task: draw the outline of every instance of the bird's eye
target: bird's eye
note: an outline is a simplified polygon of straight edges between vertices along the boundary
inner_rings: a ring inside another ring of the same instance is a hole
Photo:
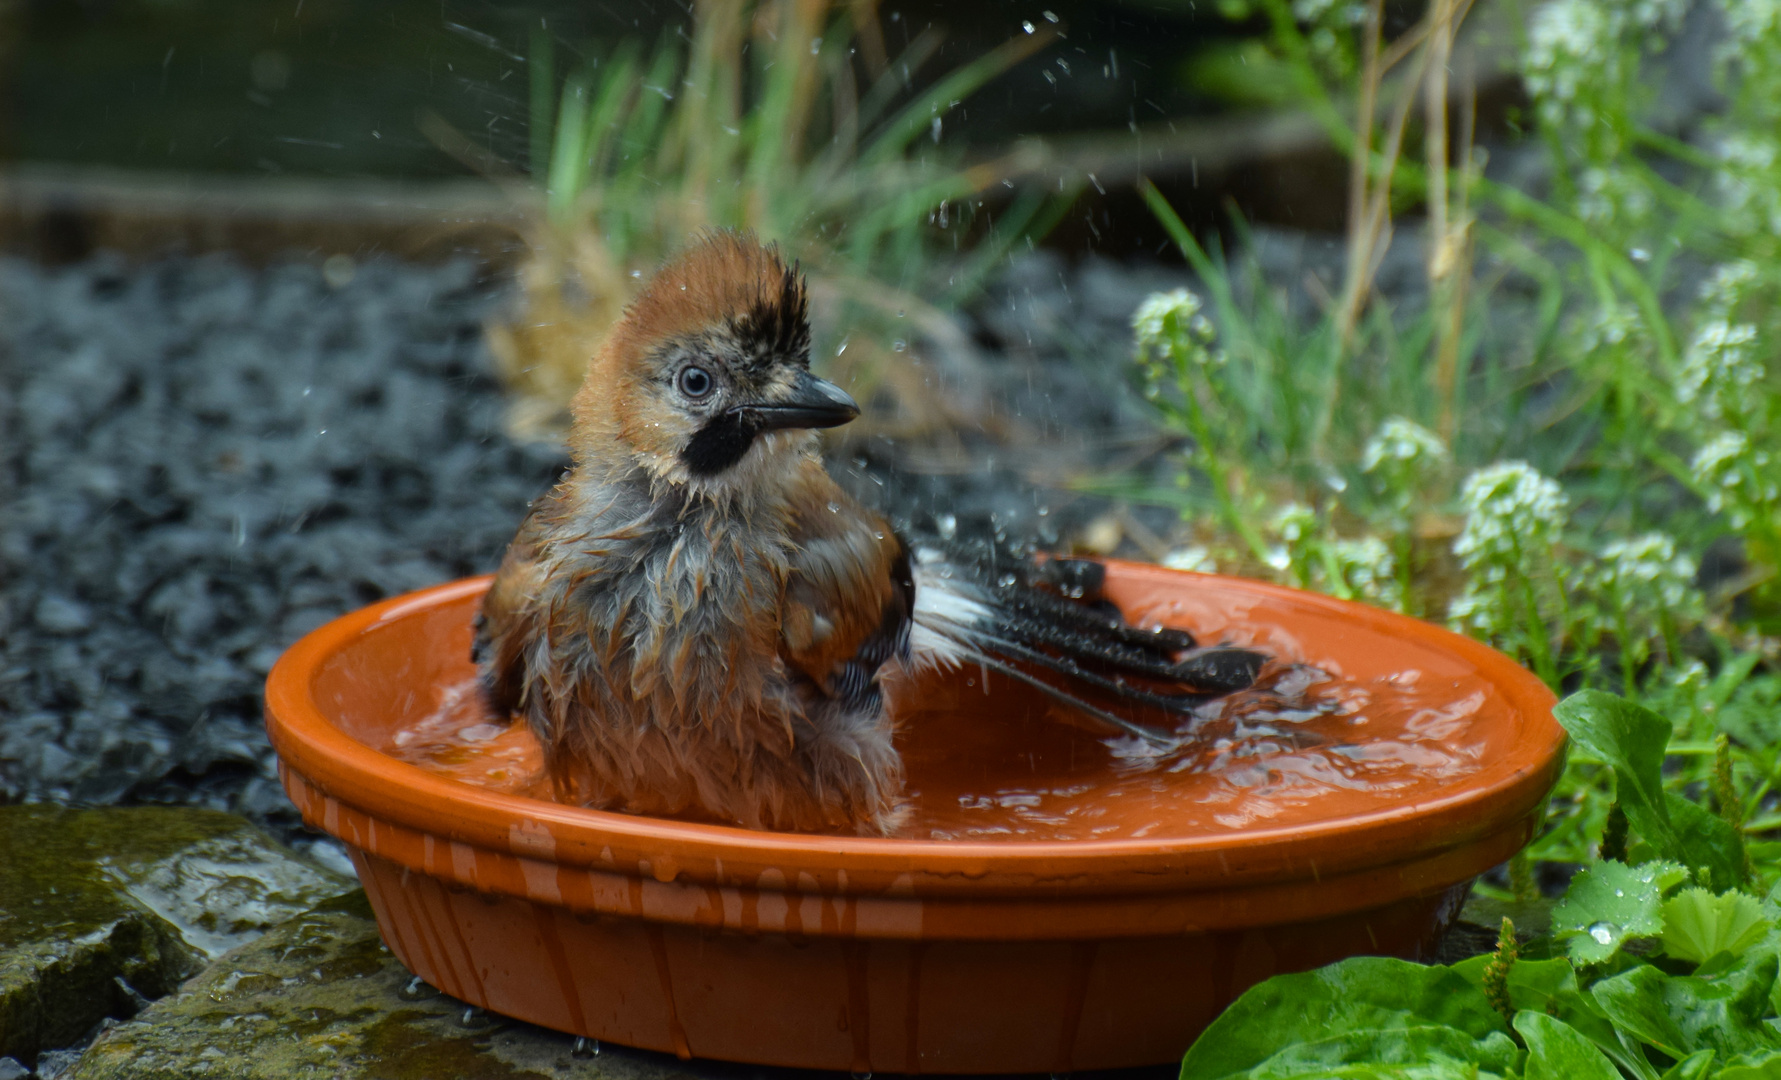
[[[692,399],[704,398],[711,393],[714,387],[714,380],[706,370],[697,366],[688,366],[681,371],[678,377],[678,389],[685,396]]]

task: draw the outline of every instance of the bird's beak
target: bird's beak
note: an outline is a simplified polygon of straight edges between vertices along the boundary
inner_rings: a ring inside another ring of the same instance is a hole
[[[845,424],[858,416],[861,410],[852,397],[839,386],[801,370],[789,393],[780,400],[739,405],[732,411],[744,414],[757,431],[793,428],[828,428]]]

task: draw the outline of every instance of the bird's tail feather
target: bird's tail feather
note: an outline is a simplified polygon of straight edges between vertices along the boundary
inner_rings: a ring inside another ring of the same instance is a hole
[[[1087,560],[1053,560],[1042,567],[1023,566],[1018,573],[1000,570],[936,548],[919,548],[915,554],[916,591],[911,646],[916,664],[945,669],[970,664],[998,671],[1153,744],[1170,745],[1174,740],[1089,700],[1090,695],[1118,704],[1182,713],[1253,683],[1265,658],[1260,653],[1229,647],[1200,648],[1191,634],[1177,629],[1133,627],[1098,596],[1103,568]],[[1039,676],[1038,671],[1062,677],[1062,686]]]

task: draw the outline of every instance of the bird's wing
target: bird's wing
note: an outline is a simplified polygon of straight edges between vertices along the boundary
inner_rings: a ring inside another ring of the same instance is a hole
[[[886,660],[906,653],[915,590],[907,548],[886,521],[845,494],[813,460],[795,482],[791,501],[793,549],[782,609],[782,652],[787,661],[832,695],[854,697],[870,693],[877,670]]]
[[[524,650],[541,635],[544,615],[536,600],[542,590],[544,569],[540,561],[545,533],[548,528],[547,511],[558,502],[555,491],[527,516],[505,553],[500,566],[475,618],[471,654],[492,707],[505,716],[520,710],[525,689]]]

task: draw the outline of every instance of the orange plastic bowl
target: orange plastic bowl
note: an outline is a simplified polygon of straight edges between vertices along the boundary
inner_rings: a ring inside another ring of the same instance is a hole
[[[1479,762],[1466,776],[1396,796],[1343,790],[1316,801],[1317,815],[1189,827],[1161,820],[1147,835],[1080,839],[893,839],[771,833],[590,810],[465,784],[392,758],[395,734],[436,710],[469,675],[469,624],[488,579],[465,580],[376,604],[319,628],[289,649],[268,678],[265,713],[286,789],[306,821],[348,844],[388,946],[421,978],[464,1000],[547,1027],[637,1047],[766,1065],[903,1073],[1057,1072],[1173,1062],[1225,1005],[1258,980],[1360,954],[1427,957],[1478,875],[1529,841],[1562,764],[1564,739],[1547,688],[1498,652],[1413,618],[1255,582],[1110,562],[1107,594],[1131,616],[1317,659],[1350,679],[1379,679],[1407,669],[1480,699],[1464,733]],[[1053,756],[1101,744],[1090,734],[1048,718],[1043,701],[1013,685],[977,686],[973,671],[923,689],[955,722],[923,724],[919,707],[905,721],[911,784],[944,797],[994,780],[1012,752],[1041,772]]]

